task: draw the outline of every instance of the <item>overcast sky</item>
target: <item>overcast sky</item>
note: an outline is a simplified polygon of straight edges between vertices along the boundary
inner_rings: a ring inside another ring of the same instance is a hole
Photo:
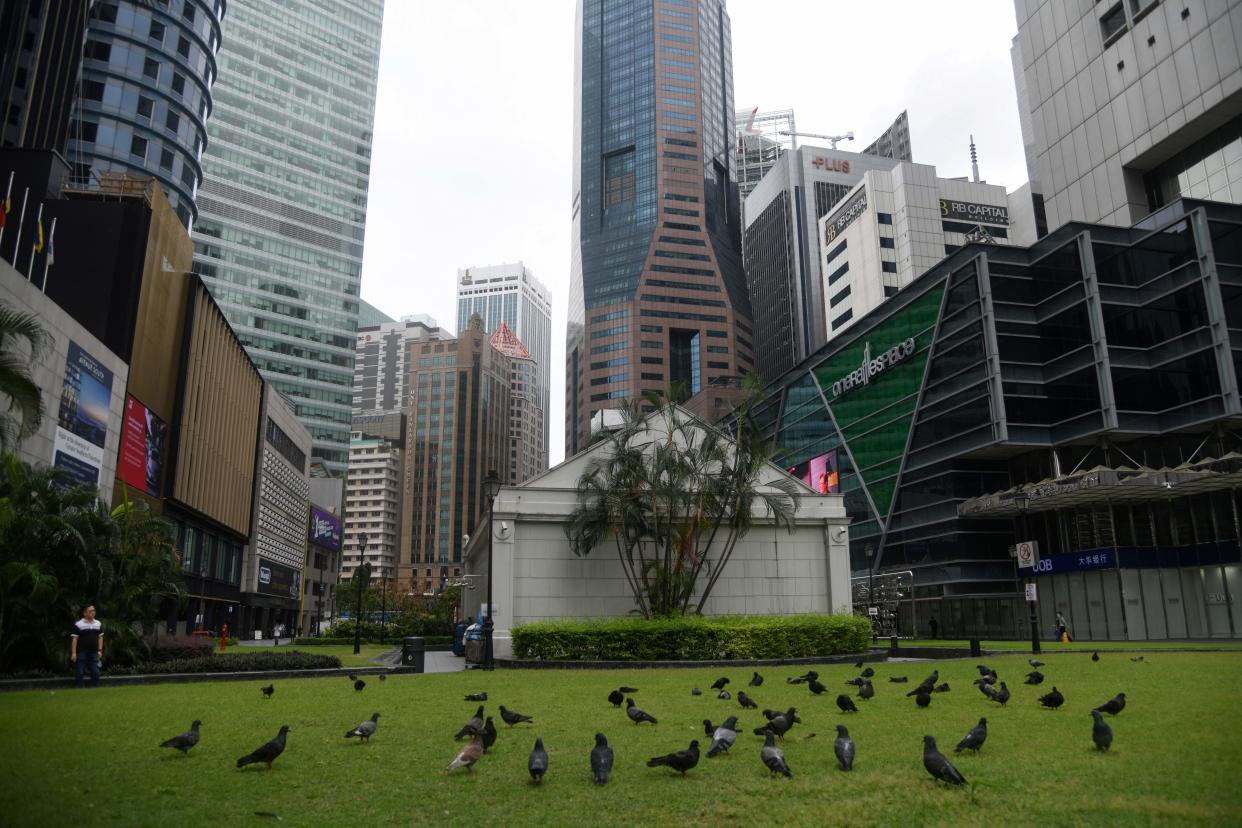
[[[564,334],[569,283],[574,29],[574,0],[387,0],[385,11],[361,296],[392,317],[424,312],[454,331],[456,269],[522,260],[552,290],[554,302],[550,458],[553,465],[563,458]],[[838,146],[860,151],[904,109],[909,112],[914,161],[935,165],[942,178],[969,174],[969,134],[976,136],[982,178],[1015,190],[1027,181],[1009,52],[1016,27],[1014,7],[1008,0],[900,0],[881,3],[849,3],[818,0],[730,0],[736,108],[794,109],[799,131],[828,134],[854,132],[858,139]]]

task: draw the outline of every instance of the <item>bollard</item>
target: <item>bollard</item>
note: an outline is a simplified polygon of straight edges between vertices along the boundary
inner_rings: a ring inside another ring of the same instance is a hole
[[[981,656],[981,649],[980,640],[976,638],[969,639],[971,657],[977,658]]]
[[[423,637],[407,637],[403,639],[402,652],[402,665],[406,667],[413,667],[415,673],[423,673],[425,669],[425,642]]]
[[[894,635],[890,637],[890,657],[896,657],[898,654],[898,637]]]

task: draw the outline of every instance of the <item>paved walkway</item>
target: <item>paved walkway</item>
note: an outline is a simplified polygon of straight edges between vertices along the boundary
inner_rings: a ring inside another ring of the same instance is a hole
[[[433,673],[459,672],[465,670],[465,658],[456,656],[450,651],[437,651],[426,651],[425,656],[424,673]],[[375,657],[374,661],[379,665],[394,667],[400,666],[400,647],[395,647]],[[248,647],[264,647],[270,649],[276,649],[271,638],[260,640],[246,640],[238,642],[239,646]],[[308,652],[314,652],[313,645],[301,649]],[[281,647],[288,646],[288,640],[282,640]]]

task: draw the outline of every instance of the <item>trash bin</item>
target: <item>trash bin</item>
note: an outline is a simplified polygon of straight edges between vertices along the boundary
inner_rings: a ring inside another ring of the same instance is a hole
[[[976,638],[969,639],[970,653],[971,657],[977,658],[981,656],[981,645],[980,640]]]
[[[413,667],[415,673],[423,673],[425,669],[425,642],[423,637],[404,637],[402,648],[402,665],[406,667]]]
[[[469,625],[467,621],[458,621],[454,627],[452,649],[453,654],[460,657],[465,655],[465,647],[464,638],[466,630]]]
[[[484,655],[484,642],[479,639],[468,639],[465,643],[465,653],[468,664],[478,665],[483,663]]]

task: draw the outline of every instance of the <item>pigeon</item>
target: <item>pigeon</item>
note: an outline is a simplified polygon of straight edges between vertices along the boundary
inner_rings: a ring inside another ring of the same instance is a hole
[[[358,680],[358,676],[352,672],[348,674],[348,678],[352,683],[352,681],[356,681]]]
[[[964,738],[959,742],[955,748],[955,753],[959,753],[966,749],[974,750],[977,754],[987,738],[987,722],[986,718],[981,718],[976,726],[970,730]]]
[[[738,698],[739,703],[743,709],[757,709],[757,704],[749,697],[745,691],[739,691],[737,698]]]
[[[813,694],[818,695],[823,693],[827,690],[825,686],[817,680],[810,680],[808,683],[808,687]]]
[[[718,699],[725,700],[730,700],[732,697],[729,691],[721,689],[718,695]]]
[[[991,673],[995,672],[985,665],[981,664],[977,664],[976,668],[979,672],[980,676],[985,676]]]
[[[377,728],[377,721],[381,713],[375,712],[370,719],[361,723],[346,733],[344,738],[359,737],[362,742],[369,742],[369,738],[374,734]]]
[[[528,761],[528,770],[533,782],[540,783],[548,767],[548,756],[544,748],[541,737],[537,737],[535,741],[533,750],[530,754]]]
[[[868,700],[874,697],[875,692],[872,684],[869,681],[860,686],[857,696],[864,700]]]
[[[755,687],[761,686],[764,680],[762,676],[755,670],[748,686]]]
[[[844,681],[846,685],[856,686],[860,686],[867,682],[867,678],[862,676],[861,676]]]
[[[921,684],[913,690],[906,694],[907,697],[917,695],[920,693],[930,693],[935,686],[939,679],[939,675],[938,670],[934,670],[932,674],[923,680]]]
[[[619,689],[620,692],[624,694],[630,694],[638,692],[638,688],[634,687],[625,686],[621,686]]]
[[[731,716],[710,734],[712,740],[707,755],[710,758],[727,751],[735,743],[737,736],[737,716]]]
[[[999,691],[994,691],[991,699],[1004,706],[1011,697],[1010,691],[1009,691],[1005,682],[1001,682]]]
[[[834,744],[834,751],[840,767],[844,771],[852,770],[855,754],[855,746],[845,726],[838,723],[836,729],[838,734]]]
[[[777,716],[782,714],[784,712],[779,710],[767,709],[766,708],[762,711],[761,711],[766,720],[770,721]]]
[[[379,678],[379,681],[384,682],[387,678],[387,674],[380,674],[378,678]]]
[[[1098,662],[1100,659],[1098,652],[1099,651],[1094,651],[1090,659],[1094,662]]]
[[[945,682],[933,688],[933,693],[944,693],[950,691],[950,687],[949,683]]]
[[[836,704],[842,712],[857,712],[857,708],[850,696],[843,694],[837,695]]]
[[[712,723],[710,719],[704,719],[703,722],[705,735],[710,738],[714,735],[717,726]]]
[[[924,747],[923,762],[926,769],[933,777],[951,784],[966,784],[967,781],[946,757],[938,751],[934,737],[927,734],[924,738]]]
[[[593,780],[596,784],[606,784],[609,780],[612,771],[614,760],[613,750],[609,746],[605,735],[598,731],[595,735],[595,747],[591,750],[590,758]]]
[[[677,771],[684,777],[688,771],[696,766],[700,758],[699,741],[696,739],[691,741],[687,749],[677,751],[661,756],[650,758],[647,763],[647,767],[656,767],[665,766]]]
[[[626,715],[637,725],[645,721],[651,722],[653,724],[657,724],[657,720],[653,717],[642,710],[635,706],[632,698],[626,698]]]
[[[1131,662],[1140,662],[1144,661],[1144,655],[1138,655],[1130,658]]]
[[[889,679],[890,683],[908,683],[908,677],[904,676],[896,676]]]
[[[286,745],[286,737],[290,729],[288,725],[282,725],[276,737],[261,746],[251,753],[238,759],[236,763],[236,768],[242,768],[250,764],[261,762],[266,764],[267,768],[271,769],[272,762],[282,754]]]
[[[697,687],[693,687],[691,693],[694,696],[702,696],[702,691]]]
[[[924,708],[928,707],[931,702],[931,694],[928,692],[920,692],[915,698],[917,706]]]
[[[861,669],[864,665],[864,661],[860,659],[860,660],[856,661],[854,665],[855,669]]]
[[[360,692],[366,687],[366,682],[361,679],[359,679],[354,682],[354,688],[356,692]]]
[[[484,702],[488,700],[488,694],[484,691],[479,693],[474,693],[463,696],[465,701],[474,702]]]
[[[268,686],[261,688],[261,692],[266,699],[270,699],[274,693],[274,684],[269,684]]]
[[[194,720],[189,730],[179,735],[160,743],[160,747],[174,748],[181,751],[183,755],[188,755],[188,751],[192,748],[199,742],[200,736],[199,728],[201,724],[201,720]]]
[[[997,678],[992,674],[987,674],[975,680],[974,684],[979,686],[996,684]]]
[[[792,774],[787,764],[782,750],[775,745],[773,732],[769,730],[764,730],[765,742],[761,750],[761,759],[763,763],[769,770],[771,776],[780,773],[788,778],[792,778]]]
[[[767,724],[754,730],[755,735],[764,735],[764,731],[770,731],[775,735],[783,739],[784,735],[793,727],[794,723],[801,721],[796,715],[796,708],[791,707],[785,713],[777,712],[769,719]]]
[[[1032,668],[1037,669],[1040,667],[1045,666],[1045,663],[1036,659],[1028,659],[1028,663]]]
[[[1064,702],[1064,697],[1054,685],[1052,691],[1039,698],[1040,703],[1045,707],[1051,709],[1059,708]]]
[[[620,707],[625,699],[624,694],[619,691],[614,689],[608,696],[608,701],[615,707]]]
[[[999,691],[998,691],[990,685],[984,683],[982,684],[978,684],[980,690],[985,696],[994,701],[998,700]]]
[[[464,766],[470,774],[474,773],[474,765],[481,757],[485,751],[483,734],[477,731],[468,745],[463,747],[447,767],[445,771],[451,771]]]
[[[481,733],[483,740],[485,751],[493,746],[497,737],[497,732],[494,725],[492,716],[488,716],[482,729]]]
[[[521,722],[534,723],[531,717],[506,709],[502,704],[499,708],[502,719],[507,725],[511,727]]]
[[[801,677],[787,677],[786,683],[790,685],[796,685],[806,683],[806,679]]]
[[[471,736],[481,731],[483,727],[483,719],[484,709],[483,705],[479,705],[474,715],[459,731],[454,738],[456,740]]]
[[[1044,675],[1038,671],[1034,671],[1027,674],[1025,684],[1032,685],[1037,685],[1043,682],[1044,678]]]
[[[806,673],[799,677],[805,681],[818,680],[819,674],[815,671],[809,671]]]
[[[730,683],[730,679],[726,677],[721,677],[714,682],[711,686],[711,689],[722,690],[724,689],[726,685]]]
[[[1093,717],[1093,730],[1092,734],[1093,740],[1098,750],[1108,750],[1112,744],[1113,735],[1111,727],[1105,722],[1101,713],[1097,710],[1093,710],[1090,715]]]
[[[875,673],[874,668],[868,667],[861,673],[861,677],[869,679],[874,677]]]
[[[1126,707],[1126,697],[1125,693],[1119,693],[1112,699],[1096,708],[1095,710],[1115,716],[1121,712]]]

